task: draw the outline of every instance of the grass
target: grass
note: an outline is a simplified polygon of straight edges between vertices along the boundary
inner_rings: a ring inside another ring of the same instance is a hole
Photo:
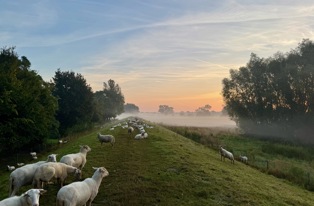
[[[234,154],[235,158],[237,158],[241,155],[246,155],[249,159],[249,165],[262,171],[280,178],[286,179],[313,192],[314,190],[314,161],[312,161],[314,157],[313,146],[308,146],[280,140],[260,139],[253,138],[240,135],[237,130],[233,130],[223,131],[218,128],[204,128],[188,127],[166,126],[166,127],[175,132],[183,135],[212,149],[217,149],[221,145],[222,145]]]
[[[114,131],[109,131],[110,125],[106,125],[106,127],[71,140],[67,144],[61,145],[52,152],[59,154],[59,158],[65,154],[78,152],[79,145],[86,144],[93,149],[87,156],[87,163],[83,170],[83,178],[90,177],[93,173],[92,166],[105,166],[109,172],[109,176],[103,179],[99,192],[92,205],[181,205],[289,205],[314,205],[314,197],[312,193],[283,179],[268,175],[248,166],[236,161],[234,165],[227,161],[221,161],[218,151],[188,139],[161,126],[156,125],[151,129],[147,129],[149,138],[141,140],[135,140],[127,135],[127,130],[117,126]],[[57,185],[50,185],[46,188],[48,192],[41,197],[40,204],[46,206],[55,205],[56,194],[59,188]],[[113,134],[116,138],[115,146],[111,148],[110,144],[101,145],[96,138],[98,132]],[[2,172],[0,176],[0,191],[1,199],[5,198],[9,192],[7,187],[9,172]],[[23,187],[21,191],[26,191],[30,187]],[[67,183],[71,182],[72,178],[68,178]]]

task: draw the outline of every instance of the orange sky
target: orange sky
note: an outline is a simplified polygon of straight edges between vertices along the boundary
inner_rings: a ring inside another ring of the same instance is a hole
[[[284,53],[296,48],[303,39],[314,39],[313,25],[314,19],[313,11],[314,2],[308,0],[288,1],[254,1],[232,0],[211,1],[197,0],[172,0],[144,1],[133,0],[123,1],[88,1],[22,1],[17,4],[12,1],[3,1],[0,8],[2,19],[6,19],[0,26],[1,46],[15,46],[17,53],[21,56],[26,56],[32,64],[32,69],[38,71],[45,81],[50,81],[54,76],[57,69],[64,71],[73,71],[82,75],[94,91],[102,90],[103,82],[113,79],[120,86],[125,97],[125,102],[139,106],[141,112],[157,112],[160,105],[167,105],[173,107],[176,112],[185,111],[194,111],[198,108],[208,104],[212,106],[214,111],[220,111],[223,104],[221,94],[223,78],[229,77],[229,70],[238,68],[246,65],[252,52],[263,58],[267,58],[279,51]]]

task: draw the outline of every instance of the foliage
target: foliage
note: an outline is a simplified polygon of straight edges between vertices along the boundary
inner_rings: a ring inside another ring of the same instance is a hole
[[[174,112],[174,108],[167,105],[159,105],[159,109],[158,112],[162,114],[167,114],[165,115],[169,114],[173,114]]]
[[[107,84],[105,81],[103,84],[104,86],[102,91],[98,91],[94,93],[94,103],[96,108],[96,112],[94,115],[94,120],[102,122],[103,121],[109,120],[124,112],[124,103],[125,103],[123,94],[119,85],[114,82],[116,81],[110,79]]]
[[[314,58],[314,45],[312,41],[308,40],[303,40],[296,49],[286,54],[277,53],[272,57],[266,59],[260,58],[255,54],[251,54],[251,57],[247,65],[239,68],[239,70],[230,69],[230,78],[223,79],[223,97],[226,104],[226,108],[229,114],[237,123],[240,128],[247,134],[258,136],[289,138],[295,138],[310,142],[314,142],[314,127],[312,127],[314,120]]]
[[[211,114],[211,113],[210,111],[212,107],[208,104],[202,107],[199,107],[199,108],[195,110],[196,115],[199,116],[207,116]]]
[[[128,103],[124,105],[124,112],[129,113],[139,113],[139,107],[134,104]]]
[[[60,123],[60,134],[64,136],[67,134],[67,130],[76,125],[88,125],[91,121],[94,110],[93,101],[93,93],[91,88],[86,82],[86,81],[82,75],[78,73],[78,74],[69,71],[63,72],[58,69],[55,74],[53,78],[54,90],[53,95],[58,98],[59,109],[56,116],[57,119]]]
[[[58,124],[54,117],[58,106],[56,98],[51,95],[52,91],[52,86],[44,81],[35,71],[30,69],[31,64],[27,58],[23,56],[19,59],[18,55],[14,52],[14,48],[3,48],[0,53],[0,146],[0,152],[19,150],[25,148],[34,148],[34,145],[40,145],[49,137],[58,135]]]

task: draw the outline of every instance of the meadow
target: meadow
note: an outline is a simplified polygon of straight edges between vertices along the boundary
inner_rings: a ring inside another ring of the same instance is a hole
[[[127,134],[127,130],[117,126],[113,131],[108,129],[119,122],[111,123],[84,134],[69,138],[69,143],[58,145],[55,141],[55,147],[46,153],[40,153],[39,160],[45,160],[47,155],[51,153],[57,153],[59,159],[65,154],[78,152],[80,145],[89,145],[93,150],[87,154],[87,163],[83,171],[83,178],[90,177],[93,173],[92,167],[104,166],[109,172],[109,176],[103,179],[99,192],[92,205],[314,205],[314,198],[313,193],[289,181],[275,177],[238,161],[233,164],[228,161],[221,161],[220,156],[217,149],[187,138],[166,128],[165,126],[145,121],[154,128],[146,129],[149,135],[148,139],[136,140]],[[40,204],[46,206],[55,205],[56,194],[59,189],[59,185],[47,185],[47,192],[40,199]],[[0,200],[8,196],[8,179],[10,172],[6,171],[4,165],[0,175]],[[97,140],[97,132],[113,134],[117,139],[113,148],[110,144],[101,145]],[[218,131],[226,136],[220,141],[229,146],[236,147],[235,143],[229,144],[231,136],[228,132]],[[74,180],[68,177],[66,184]],[[30,187],[23,187],[21,191],[26,191]],[[126,121],[123,119],[118,122]]]

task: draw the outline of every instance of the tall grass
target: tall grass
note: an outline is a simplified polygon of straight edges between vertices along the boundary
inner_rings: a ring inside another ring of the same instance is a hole
[[[246,155],[249,159],[249,165],[263,172],[276,176],[276,177],[285,179],[295,184],[303,187],[311,191],[314,191],[314,164],[312,160],[314,159],[313,147],[300,144],[298,145],[294,143],[268,139],[256,139],[251,137],[243,136],[236,130],[223,130],[220,128],[205,128],[191,127],[167,126],[167,128],[192,140],[214,149],[218,149],[219,145],[223,145],[234,154],[235,158],[238,159],[239,155]]]

